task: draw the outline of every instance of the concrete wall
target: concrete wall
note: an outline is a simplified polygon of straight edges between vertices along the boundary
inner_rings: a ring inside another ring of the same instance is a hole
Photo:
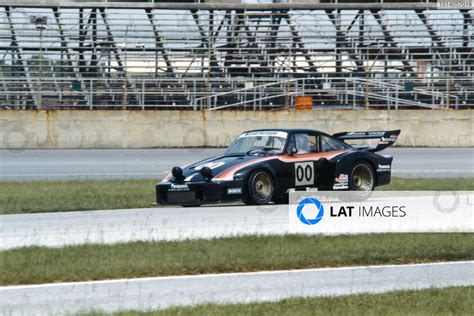
[[[318,129],[330,133],[349,130],[357,131],[372,130],[401,129],[402,133],[396,144],[402,146],[462,147],[473,147],[473,110],[446,110],[362,111],[343,110],[339,111],[275,111],[268,112],[240,111],[210,111],[204,112],[182,111],[79,111],[75,110],[23,111],[14,111],[2,110],[0,114],[0,147],[12,149],[35,148],[141,148],[164,147],[213,146],[227,146],[233,138],[245,130],[269,127],[301,127]]]

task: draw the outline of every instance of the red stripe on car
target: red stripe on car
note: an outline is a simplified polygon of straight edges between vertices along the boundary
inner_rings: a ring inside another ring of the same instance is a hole
[[[278,159],[281,161],[288,163],[302,161],[314,160],[318,160],[322,158],[329,159],[333,158],[345,152],[345,150],[341,150],[341,151],[321,153],[314,153],[302,154],[295,156],[297,157],[286,154],[260,158],[247,162],[239,164],[219,174],[212,179],[219,180],[233,180],[233,177],[236,172],[241,169],[254,164],[274,159]]]
[[[221,180],[233,180],[233,176],[235,172],[245,167],[261,162],[269,160],[275,159],[279,156],[272,156],[270,157],[266,157],[260,158],[247,162],[242,163],[235,166],[227,170],[222,172],[212,179]]]

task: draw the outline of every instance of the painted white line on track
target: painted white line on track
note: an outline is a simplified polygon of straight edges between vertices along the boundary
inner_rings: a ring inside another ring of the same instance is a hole
[[[41,285],[13,286],[0,287],[0,310],[2,314],[33,314],[38,315],[85,312],[95,310],[110,312],[122,310],[146,310],[161,309],[173,306],[186,306],[207,303],[216,303],[220,304],[274,301],[294,297],[310,297],[346,295],[364,293],[379,293],[397,290],[440,288],[452,286],[474,286],[474,261],[421,264],[333,268],[214,274],[206,275],[161,277],[151,278],[64,283]]]
[[[205,274],[185,275],[162,276],[158,277],[148,277],[124,279],[112,279],[88,281],[66,282],[36,284],[20,285],[14,285],[0,286],[0,291],[13,288],[18,289],[23,289],[43,287],[68,286],[73,286],[91,284],[107,284],[127,282],[155,281],[164,280],[191,279],[210,278],[228,276],[247,276],[268,274],[266,275],[295,272],[309,272],[328,271],[349,270],[379,268],[407,267],[414,266],[418,267],[425,266],[442,265],[465,264],[474,264],[474,261],[465,260],[463,261],[433,262],[427,263],[401,264],[372,265],[362,266],[327,267],[323,268],[296,269],[284,270],[266,270],[247,272],[210,273]]]
[[[236,205],[229,207],[229,212],[222,212],[221,206],[209,206],[194,208],[183,208],[179,207],[97,211],[69,212],[57,212],[30,214],[22,214],[0,215],[0,250],[31,246],[37,246],[58,247],[90,243],[111,244],[123,242],[142,241],[165,241],[189,239],[203,239],[259,234],[263,235],[274,234],[280,235],[288,232],[288,205],[271,205],[259,207]]]

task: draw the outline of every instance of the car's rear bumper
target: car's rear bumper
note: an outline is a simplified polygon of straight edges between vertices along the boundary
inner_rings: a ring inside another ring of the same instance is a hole
[[[235,180],[233,181],[212,181],[196,182],[180,183],[162,182],[156,185],[156,200],[158,204],[165,205],[198,205],[208,203],[216,203],[228,201],[236,201],[242,199],[242,194],[243,190],[242,185],[242,181]]]

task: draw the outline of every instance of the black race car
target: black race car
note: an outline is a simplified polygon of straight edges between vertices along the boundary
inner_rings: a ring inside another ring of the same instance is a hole
[[[247,204],[266,204],[272,201],[279,203],[287,201],[289,190],[357,190],[372,191],[375,187],[390,183],[392,157],[374,153],[394,144],[401,130],[360,132],[346,132],[329,135],[319,131],[307,129],[262,129],[244,132],[232,143],[222,155],[206,159],[184,167],[174,167],[169,175],[160,183],[156,185],[156,196],[158,204],[173,204],[187,206],[241,200]],[[349,145],[345,141],[356,139],[380,139],[375,147],[357,147]]]

